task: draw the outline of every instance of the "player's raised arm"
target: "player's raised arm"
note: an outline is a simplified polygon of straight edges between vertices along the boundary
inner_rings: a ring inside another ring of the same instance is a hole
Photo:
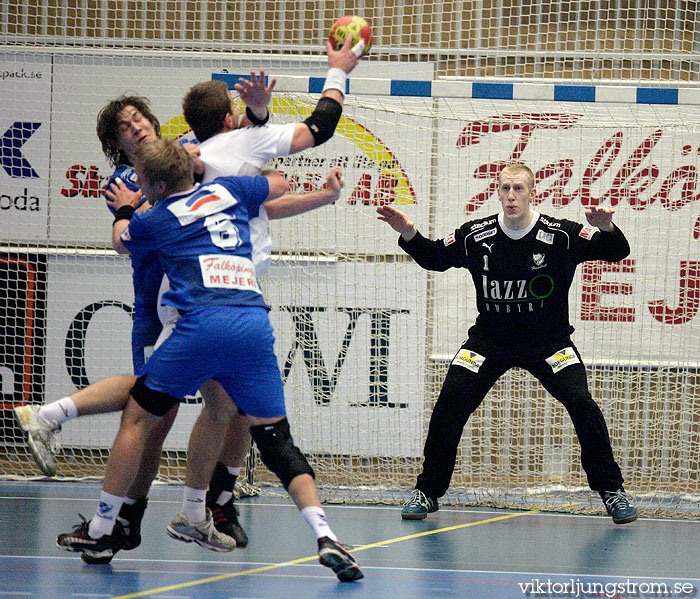
[[[379,206],[376,210],[378,219],[388,224],[396,231],[401,234],[402,238],[406,241],[410,241],[417,233],[414,223],[410,220],[406,214],[389,205]]]
[[[264,70],[261,69],[259,75],[256,75],[255,71],[251,71],[250,75],[250,79],[240,78],[238,82],[234,85],[234,89],[238,92],[240,98],[246,106],[246,110],[242,120],[239,126],[258,126],[266,124],[269,119],[268,105],[271,99],[271,94],[276,84],[276,79],[273,78],[268,85],[265,85],[265,77]]]
[[[574,252],[574,257],[577,262],[588,260],[602,260],[612,262],[618,262],[629,256],[631,249],[629,243],[624,234],[612,221],[615,209],[605,206],[591,206],[585,210],[586,219],[590,225],[598,228],[601,233],[595,235],[591,238],[581,233],[576,239],[577,243]]]
[[[585,212],[586,218],[590,225],[596,227],[605,232],[612,232],[615,228],[612,223],[612,219],[615,212],[614,208],[603,206],[589,206]]]
[[[357,65],[359,60],[352,49],[353,43],[353,38],[349,36],[340,50],[333,50],[330,42],[326,40],[326,46],[329,67],[321,97],[313,113],[304,121],[297,124],[291,146],[291,153],[295,153],[311,147],[320,145],[332,137],[341,115],[346,86],[347,76]]]

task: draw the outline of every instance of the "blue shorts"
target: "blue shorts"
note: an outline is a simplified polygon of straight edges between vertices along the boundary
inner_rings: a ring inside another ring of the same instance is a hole
[[[173,333],[154,353],[145,366],[143,372],[146,376],[145,383],[148,388],[179,398],[194,394],[206,380],[215,380],[221,384],[239,409],[252,416],[261,417],[277,417],[286,415],[282,381],[274,349],[274,337],[267,310],[263,307],[223,306],[211,306],[197,309],[186,313],[179,319]]]
[[[162,325],[157,315],[150,316],[134,314],[131,339],[133,368],[136,375],[142,374],[142,370],[147,360],[153,352],[153,348],[162,329]]]

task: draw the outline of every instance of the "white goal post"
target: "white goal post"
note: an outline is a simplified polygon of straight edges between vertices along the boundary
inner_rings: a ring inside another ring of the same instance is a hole
[[[700,114],[694,14],[676,7],[626,13],[622,2],[536,2],[539,37],[522,8],[509,13],[502,2],[460,3],[473,7],[469,43],[460,51],[458,38],[466,23],[428,4],[411,18],[414,27],[434,32],[427,39],[397,38],[388,23],[405,18],[378,2],[366,15],[375,29],[375,48],[351,76],[344,111],[334,138],[323,146],[273,163],[300,190],[320,184],[331,165],[345,168],[345,190],[337,204],[273,224],[274,263],[263,285],[271,310],[292,430],[315,468],[326,501],[400,501],[415,482],[430,413],[448,364],[475,317],[474,295],[467,272],[426,273],[399,250],[394,232],[375,218],[375,205],[390,201],[409,214],[424,234],[441,238],[465,221],[498,211],[493,184],[500,167],[511,161],[525,161],[537,174],[537,210],[582,222],[587,204],[614,205],[616,222],[631,241],[632,254],[620,264],[591,263],[580,267],[570,295],[574,339],[588,365],[590,390],[606,415],[615,454],[643,514],[696,515],[700,500],[700,191],[698,180]],[[190,138],[179,108],[183,94],[194,83],[214,76],[231,82],[259,67],[278,79],[272,106],[273,122],[300,121],[317,102],[326,62],[318,41],[345,5],[312,25],[315,38],[263,53],[267,21],[233,52],[221,52],[232,15],[198,22],[169,39],[163,19],[151,14],[151,36],[123,32],[131,19],[106,1],[90,21],[87,7],[71,16],[66,9],[42,21],[0,2],[2,25],[0,155],[0,332],[4,349],[0,366],[0,476],[38,476],[11,415],[13,405],[55,400],[100,377],[130,372],[131,269],[127,258],[116,256],[109,246],[110,221],[100,191],[110,173],[93,130],[98,109],[120,93],[133,92],[150,98],[165,137]],[[573,428],[565,412],[529,375],[515,369],[500,381],[466,426],[448,501],[504,506],[601,511],[600,501],[586,487]],[[66,477],[100,476],[120,418],[117,414],[73,420],[63,428],[57,474]],[[181,480],[189,431],[199,406],[185,405],[165,446],[162,480]],[[584,4],[622,24],[627,44],[585,34]],[[547,24],[575,22],[581,31],[576,41]],[[649,26],[661,22],[684,24],[684,31]],[[500,29],[485,25],[487,14],[499,14]],[[508,27],[519,18],[529,25],[517,35]],[[271,480],[259,464],[254,465],[256,481]],[[220,3],[210,2],[204,14],[212,16]]]

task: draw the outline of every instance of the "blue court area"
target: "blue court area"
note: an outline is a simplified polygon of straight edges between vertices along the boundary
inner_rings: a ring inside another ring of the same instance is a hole
[[[357,583],[339,583],[332,572],[318,564],[314,538],[287,497],[260,496],[240,500],[241,522],[251,536],[248,547],[228,553],[216,553],[168,538],[164,530],[179,509],[181,497],[180,486],[155,486],[143,524],[143,542],[136,550],[118,553],[110,566],[87,566],[76,555],[55,548],[55,537],[79,521],[78,512],[91,518],[100,487],[93,483],[0,481],[0,599],[93,599],[149,597],[164,599],[246,599],[336,597],[367,599],[570,597],[697,597],[700,593],[700,521],[644,518],[630,525],[615,526],[608,517],[474,508],[444,507],[424,521],[402,521],[397,506],[357,505],[330,505],[325,508],[332,527],[343,543],[351,545],[366,577]]]

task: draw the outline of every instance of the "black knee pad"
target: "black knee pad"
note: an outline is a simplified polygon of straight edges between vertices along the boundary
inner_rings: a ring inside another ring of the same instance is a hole
[[[143,375],[137,379],[135,384],[130,391],[131,396],[144,410],[156,416],[162,417],[169,411],[172,406],[179,403],[179,399],[167,394],[157,391],[151,389],[145,385],[145,381],[146,375]]]
[[[254,426],[250,428],[251,435],[257,446],[263,462],[280,480],[286,489],[295,477],[302,474],[308,474],[315,478],[315,474],[302,452],[294,445],[287,418],[284,418],[275,424]]]

